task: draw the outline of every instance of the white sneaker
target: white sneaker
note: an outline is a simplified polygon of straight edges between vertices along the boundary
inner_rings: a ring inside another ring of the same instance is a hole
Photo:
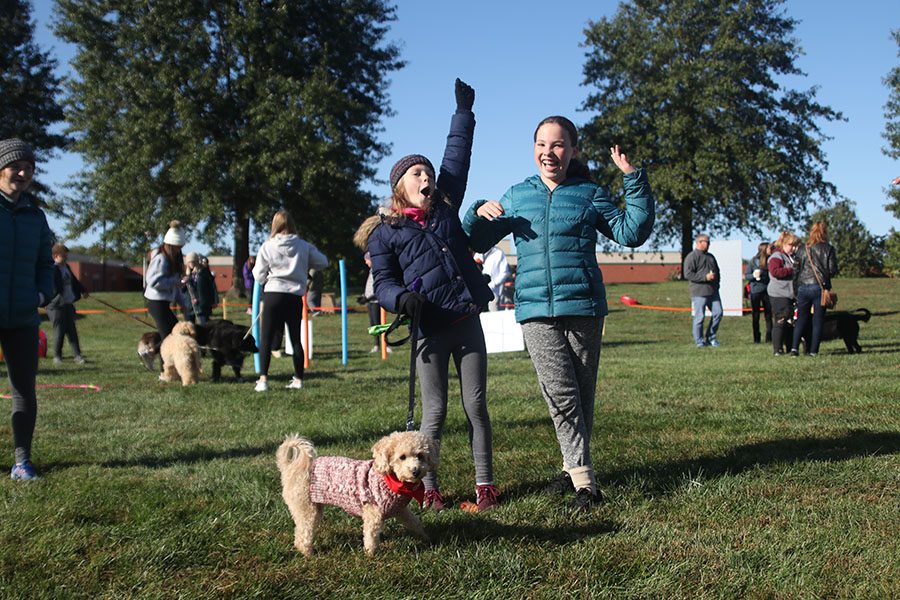
[[[258,392],[266,392],[268,389],[268,385],[267,381],[257,381],[256,385],[255,386],[255,391]]]
[[[54,357],[53,360],[54,365],[61,365],[62,363],[62,359],[59,357]]]
[[[375,353],[380,352],[380,347],[377,345],[376,345],[371,348],[370,353]]]
[[[291,382],[291,383],[286,386],[286,389],[302,389],[303,385],[303,384],[302,380],[295,378],[293,378]]]
[[[283,354],[282,351],[278,350],[275,350],[271,351],[271,356],[275,358],[282,358]]]
[[[81,355],[74,357],[74,362],[79,365],[84,365],[86,361]]]

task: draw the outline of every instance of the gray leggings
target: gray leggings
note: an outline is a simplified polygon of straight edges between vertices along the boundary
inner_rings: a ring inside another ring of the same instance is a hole
[[[30,459],[31,449],[37,414],[36,379],[38,368],[38,326],[13,329],[0,329],[0,341],[5,357],[7,372],[11,388],[12,404],[12,414],[11,419],[15,450],[15,459],[17,464]]]
[[[492,431],[486,403],[487,371],[486,347],[480,321],[477,315],[473,315],[443,330],[439,335],[419,340],[417,366],[422,398],[422,422],[419,431],[440,441],[447,413],[448,395],[449,360],[452,354],[459,378],[463,408],[468,422],[468,434],[474,462],[476,484],[492,484]],[[431,473],[424,479],[426,489],[438,488],[437,473]]]
[[[523,322],[522,327],[526,345],[536,371],[539,383],[553,422],[563,459],[564,470],[584,467],[592,470],[590,447],[594,416],[594,409],[602,335],[603,317],[557,317],[535,319]]]

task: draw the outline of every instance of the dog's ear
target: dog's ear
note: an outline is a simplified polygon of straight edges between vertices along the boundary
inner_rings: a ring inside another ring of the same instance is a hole
[[[375,471],[381,474],[389,474],[391,469],[390,464],[391,456],[393,452],[394,445],[394,437],[396,433],[382,438],[373,446],[372,451],[374,462],[373,467]]]

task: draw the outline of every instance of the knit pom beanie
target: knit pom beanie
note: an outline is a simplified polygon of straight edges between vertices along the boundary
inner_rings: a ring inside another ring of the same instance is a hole
[[[32,147],[27,143],[20,139],[14,138],[0,140],[0,168],[3,168],[16,161],[26,160],[35,165],[35,157]]]
[[[415,165],[421,164],[427,166],[434,174],[435,170],[429,159],[422,155],[416,154],[412,154],[404,157],[397,161],[391,170],[390,175],[390,183],[392,191],[408,169]]]
[[[176,220],[170,221],[170,226],[165,235],[163,241],[166,244],[181,247],[185,245],[185,238],[180,226],[180,222]]]

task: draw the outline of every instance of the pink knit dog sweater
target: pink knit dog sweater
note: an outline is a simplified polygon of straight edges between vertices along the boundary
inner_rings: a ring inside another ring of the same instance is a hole
[[[411,496],[396,493],[391,490],[385,480],[385,476],[375,471],[373,467],[374,460],[359,460],[343,457],[326,456],[315,459],[310,480],[310,495],[313,503],[337,506],[353,515],[362,516],[362,508],[364,504],[371,504],[377,507],[386,518],[390,516],[410,503]]]

